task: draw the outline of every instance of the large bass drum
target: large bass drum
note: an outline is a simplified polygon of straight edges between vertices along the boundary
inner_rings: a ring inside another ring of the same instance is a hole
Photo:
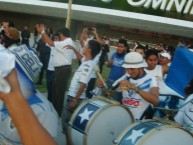
[[[69,123],[68,131],[69,135],[72,145],[113,145],[113,141],[121,132],[124,128],[134,122],[134,119],[132,115],[128,109],[122,106],[117,102],[103,97],[95,97],[95,98],[88,100],[87,100],[80,104],[73,114]]]
[[[170,124],[172,123],[167,121],[151,120],[142,120],[144,121],[137,122],[127,127],[119,136],[114,142],[114,145],[192,145],[193,143],[193,138],[192,134],[182,128],[181,129],[178,125]]]

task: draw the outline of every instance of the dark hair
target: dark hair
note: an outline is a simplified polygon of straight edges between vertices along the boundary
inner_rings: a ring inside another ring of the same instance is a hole
[[[193,94],[193,78],[185,88],[184,91],[187,97],[191,94]]]
[[[171,55],[174,55],[174,53],[176,49],[176,48],[172,46],[168,46],[166,50],[167,51],[171,53]]]
[[[147,50],[145,54],[145,58],[146,60],[152,55],[154,55],[158,57],[158,51],[155,49],[151,49]]]
[[[8,21],[8,26],[11,27],[15,27],[14,22],[12,21]]]
[[[100,43],[95,40],[89,40],[88,43],[88,45],[91,50],[91,55],[93,59],[94,59],[97,54],[99,54],[100,50],[101,52],[101,47]]]
[[[140,49],[144,51],[145,54],[146,50],[144,46],[143,45],[139,45],[134,49]]]
[[[46,22],[43,20],[41,19],[37,21],[37,24],[44,24],[45,26]]]
[[[102,37],[101,40],[103,39],[106,40],[108,39],[106,37]]]
[[[66,37],[70,37],[70,30],[67,28],[63,28],[59,30],[58,29],[59,35],[61,33],[62,34]]]
[[[126,47],[128,47],[128,44],[126,40],[124,39],[119,39],[118,43],[120,43],[124,45]]]
[[[54,34],[54,36],[59,36],[59,32],[57,30]]]

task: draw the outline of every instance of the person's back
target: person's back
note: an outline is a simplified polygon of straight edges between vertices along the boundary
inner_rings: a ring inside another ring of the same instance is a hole
[[[24,26],[24,29],[21,33],[22,40],[22,44],[24,44],[28,46],[29,48],[29,41],[30,35],[30,31],[29,31],[27,26]]]
[[[22,94],[23,95],[33,111],[35,115],[39,120],[39,121],[53,137],[57,137],[57,126],[58,128],[57,121],[57,115],[55,111],[49,102],[40,94],[38,94],[33,83],[33,82],[39,71],[41,67],[41,64],[36,55],[24,45],[20,45],[22,46],[12,46],[8,48],[4,54],[1,54],[5,57],[7,54],[9,57],[7,57],[6,62],[10,64],[8,66],[4,63],[0,64],[6,66],[5,69],[1,66],[0,68],[4,70],[7,69],[12,69],[14,66],[17,73],[17,75],[18,83],[20,87]],[[0,126],[1,130],[0,131],[7,139],[13,143],[17,142],[19,143],[21,142],[16,127],[13,125],[10,126],[10,121],[11,119],[10,114],[8,114],[7,110],[3,104],[0,112],[0,121],[1,119]],[[15,59],[9,58],[13,55]],[[22,56],[28,56],[27,58]],[[6,72],[10,73],[10,71],[6,71]],[[51,125],[49,124],[54,124],[56,125]],[[2,56],[1,59],[3,59]]]
[[[42,40],[39,40],[37,44],[38,44],[37,46],[37,50],[39,53],[39,58],[43,65],[40,73],[39,76],[38,82],[35,84],[40,85],[41,85],[43,80],[44,75],[44,71],[47,69],[50,56],[50,54],[51,48],[45,44]]]
[[[51,50],[49,46],[47,46],[44,42],[40,40],[38,43],[37,50],[39,52],[39,56],[41,60],[46,60],[43,62],[47,62],[44,64],[47,64],[49,59],[50,53]]]

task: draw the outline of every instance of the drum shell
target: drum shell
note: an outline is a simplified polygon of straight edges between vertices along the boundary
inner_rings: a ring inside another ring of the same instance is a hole
[[[175,123],[171,121],[155,120],[145,120],[141,121],[137,121],[137,122],[130,125],[124,130],[122,132],[117,138],[114,142],[114,145],[161,145],[183,145],[181,144],[188,145],[192,145],[193,141],[193,136],[192,134]],[[140,125],[142,126],[144,127],[140,127]],[[149,126],[150,128],[150,129],[148,128]]]
[[[134,122],[134,119],[132,115],[128,109],[124,107],[119,105],[119,103],[111,100],[97,97],[93,99],[85,101],[79,105],[79,106],[75,111],[73,114],[69,123],[68,131],[72,145],[99,145],[97,144],[104,145],[113,145],[113,141],[116,137],[125,127]],[[78,114],[82,108],[89,104],[99,106],[99,109],[95,111],[91,117],[86,125],[85,130],[86,131],[82,132],[76,129],[74,123]],[[114,113],[113,115],[111,114]]]

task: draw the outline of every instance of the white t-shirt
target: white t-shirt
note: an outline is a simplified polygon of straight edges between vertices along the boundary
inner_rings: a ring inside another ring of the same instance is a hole
[[[156,65],[156,67],[152,70],[150,70],[144,69],[146,73],[147,73],[153,77],[156,77],[159,81],[163,80],[163,75],[162,66],[160,65]]]
[[[79,89],[81,83],[88,84],[89,80],[90,81],[92,74],[94,70],[93,70],[95,66],[95,64],[94,60],[90,60],[83,62],[79,67],[78,69],[74,74],[73,78],[72,78],[70,86],[68,95],[74,97],[75,97]],[[86,95],[85,92],[86,88],[82,94],[81,94],[80,98],[83,99],[87,96]]]
[[[93,67],[98,67],[98,65],[101,54],[102,51],[100,51],[100,53],[96,55],[94,59],[92,60],[95,62],[95,66]],[[97,78],[96,73],[97,72],[93,71],[91,77],[92,78]],[[84,55],[82,59],[81,58],[81,63],[85,62],[86,60]]]
[[[129,108],[133,115],[135,119],[140,119],[143,114],[146,110],[151,104],[143,99],[140,95],[133,90],[129,90],[127,91],[123,91],[122,93],[123,97],[122,102],[123,105]],[[156,87],[158,87],[158,83],[155,77],[153,77],[145,73],[143,77],[136,79],[128,78],[129,82],[139,88],[141,90],[148,92],[150,92],[151,88]]]
[[[54,47],[50,47],[51,49],[50,56],[49,60],[48,67],[47,69],[51,71],[52,71],[56,70],[54,68],[55,66],[54,61],[55,57],[54,59],[56,50]]]
[[[53,138],[56,138],[57,136],[59,124],[58,116],[55,110],[52,105],[43,95],[38,92],[35,95],[31,96],[31,101],[28,100],[28,104],[29,104],[31,108],[38,120],[41,124],[49,133]],[[17,130],[15,126],[10,122],[12,122],[12,118],[9,115],[7,111],[5,111],[1,110],[0,113],[0,135],[3,135],[7,140],[7,145],[21,145],[21,141]],[[37,138],[39,137],[38,135]],[[1,105],[0,107],[1,109]]]
[[[75,49],[75,46],[71,38],[68,38],[62,41],[54,41],[54,47],[56,50],[55,54],[56,56],[55,58],[54,56],[54,61],[55,67],[65,65],[70,65],[72,64],[72,60],[76,58],[76,56],[73,50],[67,48],[64,46],[70,45],[74,47]]]
[[[2,45],[0,43],[0,73],[2,77],[6,77],[11,71],[15,66],[15,57],[12,53],[8,52],[6,48]]]
[[[185,101],[184,103],[187,103],[187,104],[181,108],[177,114],[174,119],[175,119],[176,122],[182,125],[188,125],[192,127],[193,128],[193,95],[192,93]],[[189,101],[190,101],[188,104],[187,102]],[[191,102],[190,100],[191,100],[192,100]]]

